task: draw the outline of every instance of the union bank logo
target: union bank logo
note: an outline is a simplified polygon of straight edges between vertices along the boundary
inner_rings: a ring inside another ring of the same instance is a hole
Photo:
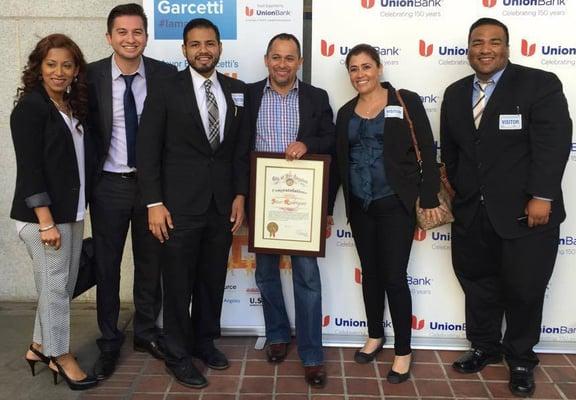
[[[254,9],[247,6],[245,8],[245,15],[249,17],[252,17],[254,14]]]
[[[483,6],[487,8],[491,8],[495,6],[497,2],[497,0],[482,0],[482,2]]]
[[[335,49],[335,45],[334,44],[330,44],[325,40],[322,39],[321,42],[320,50],[322,55],[326,57],[331,57],[334,53]]]
[[[530,44],[527,40],[523,39],[522,38],[521,45],[521,53],[523,56],[530,57],[534,55],[535,53],[536,48],[536,44],[534,43]]]
[[[330,315],[327,315],[323,317],[322,323],[322,327],[327,327],[330,323],[331,319]]]
[[[361,0],[361,6],[366,9],[369,9],[373,7],[375,3],[375,0]]]
[[[421,330],[424,328],[425,324],[425,320],[423,319],[419,320],[416,315],[412,315],[412,320],[411,325],[413,330]]]
[[[435,46],[437,55],[441,56],[456,57],[465,56],[469,53],[467,47],[462,47],[457,45],[447,44],[440,44],[436,46],[432,44],[428,44],[425,40],[419,39],[419,52],[420,56],[425,57],[431,56],[434,52]]]
[[[413,240],[418,241],[424,241],[426,238],[427,232],[419,228],[416,228],[415,232],[414,233]]]
[[[432,55],[433,51],[433,44],[428,44],[423,40],[419,39],[419,54],[424,57],[428,57]]]

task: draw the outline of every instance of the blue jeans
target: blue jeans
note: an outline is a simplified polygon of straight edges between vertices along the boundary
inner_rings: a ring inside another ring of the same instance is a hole
[[[317,262],[315,257],[291,256],[292,273],[295,303],[295,315],[296,335],[298,346],[298,352],[304,366],[323,365],[322,331],[321,281]],[[256,254],[256,269],[255,278],[262,297],[266,331],[267,343],[271,344],[280,343],[289,343],[291,335],[290,325],[285,306],[280,278],[279,255]]]

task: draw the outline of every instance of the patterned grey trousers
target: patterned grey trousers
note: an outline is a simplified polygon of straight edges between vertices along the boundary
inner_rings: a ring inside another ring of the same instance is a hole
[[[28,223],[20,232],[20,237],[26,245],[29,254],[33,261],[34,275],[38,299],[33,337],[33,341],[42,345],[42,352],[47,356],[57,357],[69,352],[70,334],[70,304],[77,278],[83,237],[84,220],[76,222],[57,225],[61,236],[61,247],[58,251],[51,246],[46,246],[40,241],[39,224]]]

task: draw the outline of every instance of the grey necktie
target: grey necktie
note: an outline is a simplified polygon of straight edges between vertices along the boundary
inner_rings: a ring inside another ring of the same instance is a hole
[[[495,82],[491,80],[489,81],[478,81],[477,84],[479,91],[479,96],[475,103],[473,107],[474,122],[477,129],[479,127],[483,112],[486,106],[486,95],[485,90],[489,85]]]
[[[208,133],[208,139],[213,150],[217,149],[220,143],[219,124],[219,116],[218,105],[215,97],[211,90],[212,81],[208,79],[204,83],[205,90],[206,96],[206,101],[208,113],[209,126]]]

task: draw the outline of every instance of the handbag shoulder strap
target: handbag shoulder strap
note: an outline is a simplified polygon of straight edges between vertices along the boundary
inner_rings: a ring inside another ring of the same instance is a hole
[[[398,90],[396,90],[396,94],[397,98],[403,109],[404,118],[405,118],[409,126],[410,132],[416,155],[417,161],[422,169],[422,160],[420,151],[414,129],[413,123],[405,103],[401,95],[400,91],[401,89]]]

